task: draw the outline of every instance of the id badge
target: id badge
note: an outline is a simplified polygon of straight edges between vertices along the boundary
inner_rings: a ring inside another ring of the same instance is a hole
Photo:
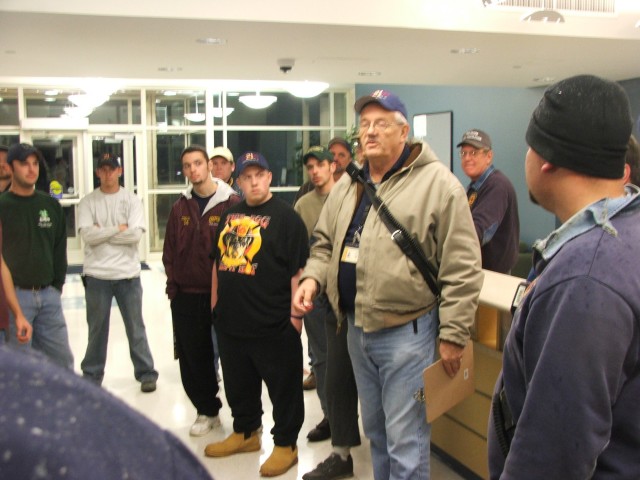
[[[359,248],[357,247],[346,245],[343,250],[342,256],[341,257],[341,261],[347,263],[356,264],[358,259],[359,252]]]

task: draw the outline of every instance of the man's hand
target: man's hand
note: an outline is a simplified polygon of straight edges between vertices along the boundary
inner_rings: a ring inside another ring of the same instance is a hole
[[[317,283],[313,278],[308,278],[300,283],[293,297],[292,306],[296,314],[303,315],[313,308],[313,300],[317,293]]]
[[[128,229],[128,224],[121,224],[117,227],[119,228],[119,232],[122,232]]]
[[[462,354],[464,349],[465,348],[449,341],[440,340],[439,351],[445,371],[450,377],[454,377],[459,370],[461,365]]]
[[[298,333],[299,334],[301,334],[302,330],[303,320],[292,316],[290,319],[291,323]]]
[[[15,317],[16,329],[16,333],[17,339],[19,343],[27,343],[31,338],[33,329],[32,326],[23,315],[18,315],[20,316]]]

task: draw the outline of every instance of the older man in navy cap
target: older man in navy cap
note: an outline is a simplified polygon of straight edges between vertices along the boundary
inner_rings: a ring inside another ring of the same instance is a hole
[[[471,129],[464,133],[461,141],[458,145],[462,168],[471,181],[467,189],[468,200],[477,234],[481,245],[482,267],[488,270],[508,274],[518,260],[519,244],[519,223],[517,199],[515,190],[509,179],[493,165],[493,152],[491,139],[487,133],[478,129]]]
[[[375,479],[427,479],[429,475],[429,450],[430,432],[422,400],[422,370],[434,361],[437,338],[445,371],[452,376],[458,372],[463,349],[469,338],[482,280],[479,246],[464,189],[426,143],[409,143],[408,112],[400,99],[390,91],[378,90],[358,99],[354,108],[360,116],[360,142],[365,160],[362,176],[373,186],[394,217],[414,238],[427,259],[438,268],[436,281],[441,290],[439,299],[413,264],[396,244],[366,195],[361,195],[361,182],[340,180],[335,186],[326,202],[314,231],[316,239],[293,304],[300,312],[310,308],[313,297],[325,290],[340,323],[348,322],[348,344],[360,399],[364,430],[370,442]]]

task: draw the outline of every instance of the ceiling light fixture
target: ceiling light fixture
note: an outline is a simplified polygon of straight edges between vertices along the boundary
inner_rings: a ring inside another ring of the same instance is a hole
[[[68,96],[68,100],[72,103],[78,107],[92,110],[98,107],[104,103],[109,100],[109,95],[101,93],[86,93],[82,94],[73,94]]]
[[[227,40],[222,38],[208,37],[202,37],[204,38],[199,38],[195,41],[198,43],[208,45],[226,45],[227,41]]]
[[[360,71],[362,72],[358,72],[358,76],[367,77],[381,76],[381,72],[377,71]]]
[[[249,108],[256,109],[263,109],[268,107],[277,101],[277,97],[273,95],[261,95],[257,91],[255,95],[243,95],[239,97],[239,101]]]
[[[71,118],[85,118],[92,114],[94,109],[85,107],[77,106],[68,106],[64,108],[64,112],[65,112],[63,116]]]
[[[309,98],[316,97],[329,87],[329,84],[325,82],[313,81],[305,81],[303,82],[297,82],[293,83],[286,87],[287,91],[294,96],[301,98]]]
[[[222,118],[223,116],[223,111],[221,107],[213,107],[213,116],[216,118]],[[232,113],[235,109],[231,107],[227,107],[224,111],[224,116],[227,117]]]
[[[206,115],[204,113],[200,113],[198,110],[198,98],[196,94],[195,96],[195,113],[186,113],[184,114],[184,118],[190,122],[193,122],[197,123],[202,122],[206,119]]]
[[[563,15],[558,12],[554,10],[539,10],[525,16],[521,18],[521,21],[536,21],[546,23],[564,23],[565,21]]]
[[[469,55],[476,54],[477,54],[481,51],[477,48],[473,47],[465,47],[461,48],[451,49],[450,53],[454,54]]]

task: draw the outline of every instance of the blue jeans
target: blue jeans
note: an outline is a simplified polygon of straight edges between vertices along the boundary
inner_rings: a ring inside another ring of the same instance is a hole
[[[123,319],[129,345],[130,357],[134,367],[134,376],[138,381],[157,380],[158,372],[154,370],[153,360],[149,347],[142,315],[142,287],[139,277],[119,280],[104,280],[93,277],[87,275],[85,290],[87,321],[89,329],[87,349],[81,367],[84,376],[98,384],[102,384],[107,354],[107,347],[112,299],[115,297]]]
[[[30,322],[33,328],[31,341],[25,344],[18,343],[16,336],[15,318],[10,311],[10,332],[7,336],[6,341],[19,348],[26,348],[30,346],[34,349],[40,351],[57,364],[66,368],[73,369],[73,356],[70,347],[67,327],[62,308],[61,299],[61,292],[54,287],[50,286],[39,290],[24,289],[16,287],[16,297],[26,319]]]
[[[438,326],[437,308],[413,321],[401,326],[368,333],[355,326],[353,314],[348,315],[349,323],[347,337],[349,353],[351,358],[361,405],[362,418],[365,435],[369,438],[375,480],[423,480],[429,478],[430,442],[431,427],[426,421],[425,405],[414,398],[414,394],[423,387],[422,373],[424,368],[433,363]]]

